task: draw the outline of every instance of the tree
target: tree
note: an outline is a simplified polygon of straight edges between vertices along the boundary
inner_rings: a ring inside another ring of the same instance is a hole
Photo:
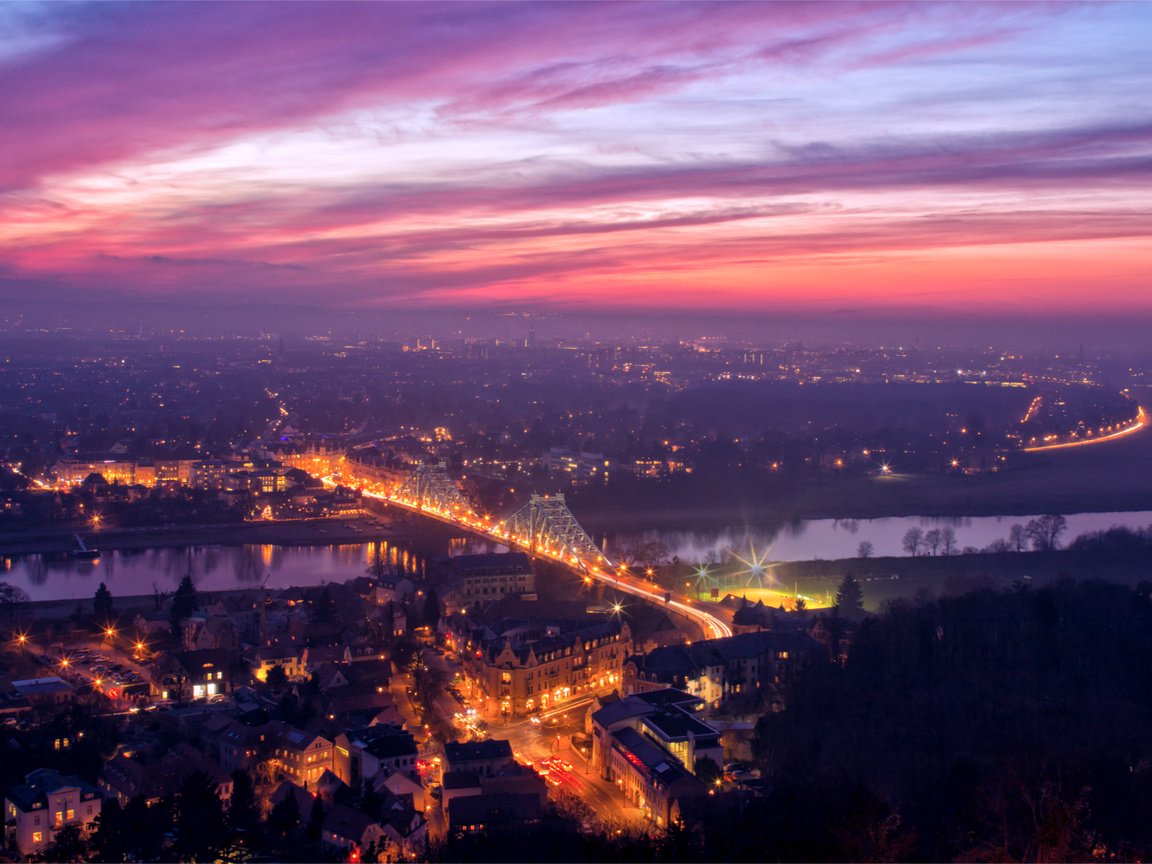
[[[214,859],[219,849],[224,846],[227,838],[226,826],[223,808],[215,783],[206,775],[199,771],[187,776],[181,785],[176,800],[176,810],[174,823],[177,847],[184,856],[197,860]]]
[[[129,855],[132,860],[163,860],[162,852],[165,840],[164,835],[170,825],[171,805],[167,799],[163,799],[160,803],[150,807],[143,795],[137,795],[128,802],[123,811],[125,829],[123,833],[126,840]]]
[[[948,526],[941,529],[941,554],[946,555],[950,555],[955,554],[957,547],[957,536],[955,531],[952,527]]]
[[[289,790],[288,794],[272,808],[267,821],[267,826],[276,836],[283,838],[293,831],[299,822],[300,816],[299,805],[294,794]]]
[[[325,807],[322,799],[318,797],[313,800],[306,830],[308,838],[314,842],[319,841],[322,836],[325,816]]]
[[[857,556],[863,559],[871,558],[874,553],[874,545],[869,541],[861,541],[858,547]]]
[[[30,597],[23,589],[6,582],[0,582],[0,607],[6,611],[10,623],[15,622],[20,607],[30,602]]]
[[[1008,543],[1012,550],[1016,552],[1023,552],[1027,548],[1028,542],[1028,537],[1024,526],[1020,524],[1013,524],[1010,529]]]
[[[113,598],[111,593],[104,582],[101,582],[95,594],[93,604],[94,615],[97,623],[101,625],[111,621],[113,614]]]
[[[836,595],[836,608],[840,615],[847,619],[853,619],[860,616],[864,611],[862,590],[860,584],[849,572],[842,579]]]
[[[96,830],[92,838],[95,860],[104,861],[122,861],[127,853],[126,838],[126,826],[124,812],[117,798],[110,798],[103,803],[100,814],[95,818]]]
[[[56,834],[52,842],[44,851],[44,860],[56,862],[81,862],[87,860],[87,844],[83,837],[79,826],[74,824],[62,827]]]
[[[935,528],[928,531],[924,534],[924,544],[933,556],[937,555],[942,542],[942,530]]]
[[[233,785],[233,791],[228,803],[228,825],[233,830],[251,830],[259,823],[259,812],[257,804],[254,785],[250,775],[245,769],[237,769],[232,773]]]
[[[799,612],[806,611],[807,607],[806,600],[802,597],[797,597],[794,602],[794,611]]]
[[[1067,520],[1063,515],[1049,514],[1029,521],[1025,530],[1032,543],[1033,549],[1037,551],[1053,551],[1060,548],[1060,538],[1067,528]]]
[[[705,756],[695,759],[694,772],[695,776],[701,780],[706,786],[710,786],[714,785],[716,781],[722,779],[723,775],[722,768],[711,757]]]
[[[361,797],[359,805],[360,810],[368,815],[375,820],[379,820],[381,812],[382,800],[371,780],[365,780],[363,784]]]
[[[171,609],[171,620],[174,630],[178,631],[185,620],[195,612],[198,606],[198,599],[196,590],[190,575],[185,575],[181,581],[173,597]]]
[[[270,668],[266,674],[266,682],[270,687],[279,688],[287,685],[287,676],[283,667],[279,665],[275,665]]]
[[[422,612],[424,624],[430,627],[435,628],[439,623],[441,615],[441,606],[436,588],[430,585],[426,590]],[[392,620],[388,620],[388,625],[390,633],[393,625]]]
[[[647,568],[655,568],[661,566],[668,561],[669,554],[669,550],[666,544],[657,540],[651,540],[643,543],[638,550],[637,555],[640,563]]]
[[[924,538],[924,532],[918,527],[908,529],[903,538],[903,547],[904,551],[913,556],[920,554]]]

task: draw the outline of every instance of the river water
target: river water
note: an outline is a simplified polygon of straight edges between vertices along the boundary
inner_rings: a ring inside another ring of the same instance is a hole
[[[200,590],[302,586],[344,581],[363,574],[376,557],[376,543],[315,546],[240,545],[105,551],[97,562],[76,561],[65,555],[27,555],[0,559],[0,580],[25,590],[33,600],[91,600],[100,581],[106,583],[114,596],[148,595],[155,590],[172,591],[189,572]],[[723,559],[731,552],[747,560],[784,561],[848,558],[856,556],[862,541],[872,543],[875,556],[903,556],[902,538],[910,527],[931,528],[953,527],[959,548],[984,548],[996,540],[1007,537],[1011,527],[1035,516],[952,518],[905,517],[862,520],[809,520],[777,527],[750,525],[703,531],[658,531],[595,537],[608,549],[657,539],[684,563]],[[492,542],[456,538],[449,540],[422,539],[411,543],[380,541],[380,554],[388,567],[416,574],[423,573],[429,560],[439,555],[501,549]],[[1136,512],[1069,515],[1065,543],[1079,535],[1119,525],[1142,529],[1152,524],[1152,511]]]
[[[648,540],[660,541],[683,562],[707,561],[710,555],[719,561],[731,552],[747,559],[749,555],[773,561],[829,560],[857,557],[862,542],[872,543],[874,556],[901,557],[907,555],[902,546],[905,533],[915,526],[926,532],[935,528],[951,527],[956,535],[957,552],[970,548],[981,550],[1000,539],[1007,539],[1012,525],[1024,525],[1036,516],[948,517],[913,517],[837,520],[806,520],[774,527],[753,525],[707,530],[655,531],[609,535],[602,539],[607,549],[633,546]],[[1066,516],[1068,529],[1061,539],[1065,545],[1079,535],[1118,526],[1146,528],[1152,525],[1152,511],[1074,514]]]

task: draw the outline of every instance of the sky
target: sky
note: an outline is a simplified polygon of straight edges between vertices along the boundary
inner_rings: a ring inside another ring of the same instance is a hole
[[[200,306],[291,304],[337,310],[454,309],[835,314],[994,316],[1002,314],[1152,316],[1152,3],[434,3],[6,3],[0,4],[0,298],[36,303],[169,301]]]

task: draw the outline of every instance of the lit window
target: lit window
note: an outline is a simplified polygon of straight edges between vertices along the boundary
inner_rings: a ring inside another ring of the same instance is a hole
[[[70,808],[67,811],[67,815],[66,817],[68,821],[74,820],[75,816],[75,810]]]
[[[38,831],[33,833],[32,838],[33,843],[40,844],[43,840],[43,833]]]

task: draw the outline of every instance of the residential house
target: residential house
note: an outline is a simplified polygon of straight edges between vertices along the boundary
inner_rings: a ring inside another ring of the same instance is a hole
[[[43,852],[54,840],[58,831],[69,826],[76,826],[83,836],[89,833],[101,811],[102,800],[96,787],[73,775],[65,775],[50,769],[40,769],[27,775],[24,783],[10,787],[5,794],[5,838],[8,844],[18,849],[21,855],[28,856]]]

